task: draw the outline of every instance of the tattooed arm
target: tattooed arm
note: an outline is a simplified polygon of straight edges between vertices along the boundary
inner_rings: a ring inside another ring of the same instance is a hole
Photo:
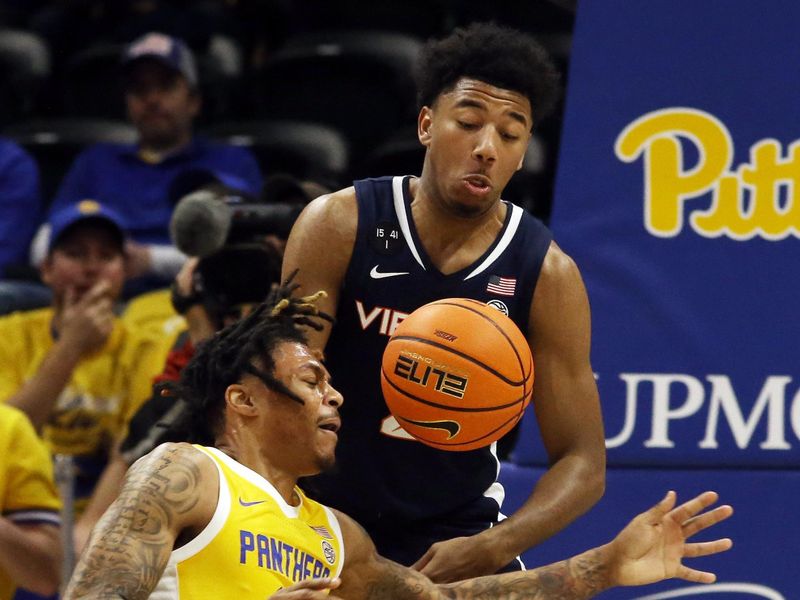
[[[120,494],[98,523],[72,577],[64,598],[121,599],[131,600],[147,598],[160,579],[176,540],[180,535],[189,536],[198,532],[208,523],[216,507],[219,483],[217,470],[209,458],[187,444],[163,444],[131,466]]]
[[[475,578],[452,584],[436,585],[420,572],[402,566],[377,554],[365,531],[347,517],[340,516],[347,555],[339,589],[334,592],[339,597],[349,600],[437,600],[504,599],[508,600],[527,599],[565,599],[573,600],[589,598],[609,587],[608,561],[603,549],[592,550],[577,557],[535,570]]]
[[[733,513],[730,505],[704,511],[718,499],[714,492],[706,492],[675,508],[675,493],[670,491],[665,498],[650,510],[637,516],[612,542],[563,561],[533,570],[482,577],[444,585],[435,585],[421,573],[408,569],[379,556],[367,534],[351,519],[339,514],[347,555],[337,595],[348,600],[457,600],[521,599],[581,600],[593,597],[611,586],[641,585],[675,577],[695,582],[709,583],[715,580],[714,574],[688,568],[681,563],[683,558],[713,554],[729,549],[732,541],[723,539],[702,543],[685,543],[689,537],[729,517]]]

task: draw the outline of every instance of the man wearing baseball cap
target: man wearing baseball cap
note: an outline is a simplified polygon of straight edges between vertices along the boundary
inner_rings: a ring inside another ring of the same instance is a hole
[[[42,279],[52,291],[53,301],[49,308],[16,313],[0,318],[0,399],[26,413],[53,453],[73,455],[77,469],[76,508],[81,511],[93,492],[99,475],[115,449],[117,439],[124,433],[127,422],[140,403],[149,396],[152,378],[162,369],[168,347],[156,335],[129,329],[113,313],[125,279],[125,223],[115,210],[93,200],[82,200],[59,209],[49,218],[50,234],[47,255],[41,267]]]
[[[205,169],[230,175],[243,181],[247,187],[245,191],[257,196],[263,183],[255,157],[245,148],[213,143],[193,134],[193,124],[200,112],[202,103],[195,60],[189,48],[178,38],[159,33],[149,33],[126,46],[121,57],[121,74],[128,116],[137,131],[138,139],[135,144],[116,144],[104,143],[93,145],[78,156],[65,177],[51,205],[54,212],[85,198],[99,198],[125,219],[131,239],[127,243],[128,264],[127,277],[149,277],[137,287],[143,290],[170,283],[185,258],[170,244],[168,225],[173,208],[168,192],[174,178],[189,169]]]

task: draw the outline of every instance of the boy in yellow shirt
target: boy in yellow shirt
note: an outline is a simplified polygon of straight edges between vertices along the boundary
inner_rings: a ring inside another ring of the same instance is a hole
[[[112,454],[129,418],[149,394],[153,376],[162,369],[167,347],[153,332],[135,331],[123,324],[113,312],[125,279],[126,258],[123,245],[126,237],[124,223],[117,214],[92,200],[83,200],[57,212],[50,219],[50,240],[48,254],[42,266],[42,279],[53,291],[53,304],[49,308],[13,314],[0,319],[0,399],[26,413],[53,453],[73,455],[77,469],[75,494],[77,511],[82,510],[95,488],[100,473]]]

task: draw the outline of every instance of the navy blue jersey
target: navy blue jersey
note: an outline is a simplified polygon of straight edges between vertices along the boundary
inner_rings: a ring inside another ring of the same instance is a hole
[[[383,351],[394,328],[413,310],[431,301],[451,297],[467,297],[490,303],[510,316],[523,332],[527,331],[530,306],[538,275],[552,237],[545,225],[509,202],[505,222],[494,243],[473,264],[455,273],[443,275],[431,262],[419,240],[410,211],[409,177],[384,178],[355,181],[358,210],[358,225],[356,241],[340,295],[335,324],[325,352],[332,383],[344,395],[343,424],[337,449],[337,473],[320,476],[310,482],[320,500],[351,515],[369,530],[377,522],[409,523],[461,514],[477,501],[491,497],[495,520],[504,490],[496,480],[499,468],[494,446],[467,452],[450,452],[434,449],[411,439],[388,412],[380,387],[380,368]]]

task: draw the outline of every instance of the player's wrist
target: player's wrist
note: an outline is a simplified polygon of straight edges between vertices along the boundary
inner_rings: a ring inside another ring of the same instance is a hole
[[[509,564],[519,555],[521,551],[516,551],[508,535],[501,531],[500,524],[477,534],[473,537],[478,546],[478,550],[487,560],[491,564],[492,570],[491,572],[495,572]]]
[[[507,559],[506,564],[524,552],[542,541],[538,532],[530,526],[526,526],[519,516],[513,516],[498,523],[484,532],[491,535],[496,538],[498,546],[502,549],[505,558]]]
[[[611,542],[586,551],[572,559],[573,563],[577,565],[577,571],[584,584],[591,588],[595,593],[614,587],[625,585],[620,579],[619,561],[622,557],[617,547]]]

